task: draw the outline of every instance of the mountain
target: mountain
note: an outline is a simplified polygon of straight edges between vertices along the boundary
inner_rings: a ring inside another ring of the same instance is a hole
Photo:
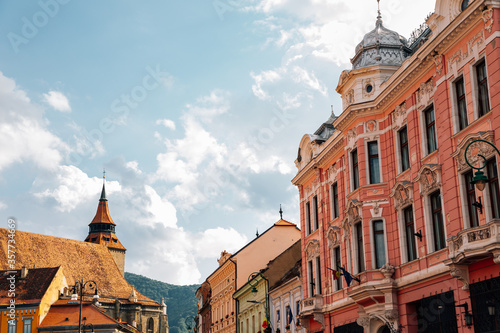
[[[125,279],[141,293],[146,296],[160,303],[163,297],[167,306],[167,312],[169,324],[169,333],[185,333],[189,332],[189,328],[194,329],[194,319],[197,313],[197,299],[194,294],[200,285],[177,286],[151,279],[143,276],[131,273],[125,272]]]

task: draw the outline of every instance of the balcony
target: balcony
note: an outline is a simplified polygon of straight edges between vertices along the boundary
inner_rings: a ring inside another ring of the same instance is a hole
[[[451,237],[447,240],[449,252],[449,258],[445,262],[446,265],[458,264],[459,265],[466,265],[492,256],[495,263],[500,264],[500,219],[495,219],[487,224],[476,227],[463,230],[456,235]]]
[[[301,314],[308,314],[312,312],[316,312],[321,311],[323,304],[323,299],[322,295],[316,295],[312,297],[302,300],[301,309]]]

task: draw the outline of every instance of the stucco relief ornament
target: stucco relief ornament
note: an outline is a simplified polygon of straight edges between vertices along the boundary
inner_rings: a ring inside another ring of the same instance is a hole
[[[471,54],[473,51],[473,47],[476,45],[482,45],[484,42],[484,32],[481,30],[473,37],[468,41],[468,46]]]
[[[367,316],[360,316],[356,321],[358,325],[362,326],[366,331],[369,327],[370,323],[370,318]]]
[[[384,313],[387,320],[392,322],[398,319],[399,317],[399,313],[397,309],[393,309],[389,310],[386,310],[385,313]]]
[[[348,218],[347,218],[343,220],[342,227],[344,229],[344,233],[343,237],[345,241],[346,240],[350,239],[350,237],[351,223],[350,223]]]
[[[437,54],[433,57],[436,69],[436,73],[439,75],[441,75],[443,68],[442,55]]]
[[[402,118],[406,118],[406,114],[407,108],[406,102],[403,102],[403,103],[395,107],[395,109],[393,115],[393,121],[396,122],[398,118],[399,119]]]
[[[389,197],[393,197],[395,201],[395,210],[399,210],[398,209],[406,206],[412,203],[412,185],[411,183],[407,181],[402,181],[404,182],[397,182],[392,191]]]
[[[448,60],[448,62],[449,70],[452,71],[452,66],[456,63],[458,68],[458,64],[464,59],[464,55],[462,53],[462,49],[458,49]]]
[[[432,79],[427,82],[423,83],[422,82],[419,89],[416,95],[417,95],[417,102],[420,107],[426,107],[433,98],[434,91],[434,87]]]
[[[349,90],[346,96],[347,102],[348,106],[349,105],[353,103],[354,103],[354,90],[352,89],[350,90]]]
[[[491,32],[493,23],[493,10],[494,9],[490,8],[485,10],[482,12],[482,17],[484,22],[485,28],[488,32]]]
[[[333,226],[329,228],[327,232],[327,237],[330,249],[331,248],[333,248],[339,245],[340,243],[340,228],[338,227]]]
[[[386,280],[392,280],[392,277],[395,271],[395,267],[387,263],[380,268],[380,271],[384,276]]]
[[[469,284],[468,267],[464,265],[454,265],[450,267],[450,275],[463,283],[462,289],[465,290],[469,290]]]
[[[493,260],[495,264],[500,264],[500,252],[499,250],[496,250],[492,251],[493,256]]]
[[[440,186],[438,179],[438,173],[441,169],[440,165],[433,164],[423,165],[419,171],[416,179],[414,180],[419,182],[420,190],[420,194],[425,194],[429,193]]]
[[[369,120],[368,122],[367,120],[365,127],[367,132],[372,132],[377,130],[377,124],[375,120]]]
[[[338,171],[336,162],[335,164],[331,165],[328,169],[328,178],[332,181],[334,181],[336,179]]]
[[[457,145],[457,149],[450,155],[456,159],[458,167],[457,166],[458,171],[467,170],[470,168],[467,163],[465,157],[465,150],[469,143],[475,140],[480,139],[485,140],[490,142],[494,142],[494,131],[484,131],[486,132],[472,133],[468,135]],[[472,144],[467,151],[467,160],[473,165],[480,163],[484,163],[483,159],[478,155],[483,155],[487,159],[495,153],[494,147],[479,141]]]
[[[319,256],[320,252],[320,248],[319,241],[314,239],[307,243],[305,249],[306,255],[308,260],[311,260],[316,257]]]

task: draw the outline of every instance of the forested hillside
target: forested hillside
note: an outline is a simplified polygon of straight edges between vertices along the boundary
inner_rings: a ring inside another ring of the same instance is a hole
[[[167,312],[169,323],[169,333],[188,333],[191,326],[191,332],[194,325],[194,318],[197,312],[197,299],[194,294],[200,285],[177,286],[155,280],[136,274],[125,272],[125,279],[136,288],[139,292],[152,299],[160,303],[163,297],[167,306]]]

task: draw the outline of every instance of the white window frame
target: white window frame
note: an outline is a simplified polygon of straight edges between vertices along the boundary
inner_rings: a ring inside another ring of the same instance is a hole
[[[478,98],[479,92],[477,78],[477,66],[480,62],[484,60],[488,81],[488,100],[491,112],[491,85],[490,76],[488,72],[488,65],[485,53],[481,53],[475,62],[471,63],[469,69],[469,73],[472,95],[472,99],[474,119],[475,120],[479,119],[479,103]]]
[[[463,80],[464,84],[465,101],[466,107],[466,111],[467,125],[464,129],[470,124],[468,111],[467,98],[467,93],[465,81],[465,75],[462,70],[458,73],[456,77],[451,78],[449,81],[449,87],[451,94],[451,101],[452,119],[453,133],[455,134],[461,131],[460,126],[458,101],[458,97],[456,91],[456,83],[461,79]]]
[[[358,147],[355,147],[348,151],[349,164],[349,168],[350,188],[351,192],[352,192],[360,188],[361,186],[360,180],[359,163],[359,152],[357,148]],[[355,149],[356,151],[357,158],[358,162],[357,164],[358,170],[358,187],[354,189],[354,182],[353,163],[352,154]]]
[[[422,158],[423,158],[436,151],[439,150],[439,145],[437,132],[436,119],[435,104],[432,102],[426,106],[419,112],[420,122],[421,126],[420,127],[422,142],[422,151],[423,155]],[[436,141],[436,148],[433,152],[429,152],[428,150],[427,127],[425,115],[425,111],[432,107],[434,111],[434,121]]]
[[[310,235],[312,233],[311,214],[311,202],[312,201],[308,200],[304,203],[304,215],[305,227],[306,235]]]
[[[395,131],[395,145],[397,153],[396,152],[397,173],[399,174],[411,168],[411,158],[409,140],[407,123],[405,122],[396,130]],[[407,146],[408,144],[408,150],[409,168],[405,170],[402,169],[402,161],[401,150],[400,137],[400,133],[403,128],[406,128],[407,135],[408,141]]]
[[[384,242],[384,247],[385,263],[389,263],[388,252],[388,245],[386,227],[386,222],[384,218],[380,217],[376,218],[372,218],[369,222],[370,236],[371,241],[370,242],[370,247],[372,255],[372,269],[380,269],[381,267],[377,268],[376,261],[375,235],[375,232],[373,226],[374,221],[382,221],[383,230]],[[365,258],[365,264],[366,262],[366,256]],[[366,266],[365,269],[366,271]]]
[[[359,274],[360,273],[366,271],[367,267],[366,266],[366,258],[364,250],[366,241],[363,233],[363,237],[362,247],[363,246],[362,252],[363,250],[364,267],[364,271],[359,271],[358,255],[357,251],[359,250],[358,247],[358,242],[356,228],[356,224],[360,223],[361,224],[361,228],[362,234],[364,229],[363,225],[362,220],[357,220],[359,221],[354,222],[352,226],[351,237],[354,241],[352,245],[352,253],[354,254],[352,258],[352,266],[353,275]]]
[[[414,224],[413,237],[415,242],[416,258],[413,260],[417,260],[420,257],[419,254],[418,240],[417,240],[415,235],[416,229],[416,218],[415,213],[414,204],[409,204],[397,210],[399,233],[398,231],[400,242],[400,252],[403,264],[410,262],[408,253],[407,249],[408,245],[407,242],[406,227],[406,223],[404,214],[404,210],[410,206],[412,206],[413,224]]]
[[[339,189],[338,182],[336,181],[331,184],[330,185],[330,195],[331,215],[331,220],[333,220],[337,219],[340,215],[340,202],[339,200],[340,196],[338,195],[339,193]],[[337,188],[337,208],[338,212],[337,216],[335,216],[335,211],[334,194],[334,190],[333,192],[334,186],[338,187]]]
[[[367,172],[367,183],[370,184],[379,184],[383,183],[382,170],[381,162],[382,162],[380,146],[380,138],[378,137],[373,140],[366,140],[364,145],[365,147],[365,165]],[[371,181],[371,177],[370,162],[369,164],[370,157],[368,148],[368,144],[372,142],[376,142],[377,144],[378,157],[379,181],[378,183],[372,183]],[[358,155],[358,176],[359,174],[359,153]]]
[[[442,250],[448,246],[446,246],[447,230],[447,226],[445,218],[446,217],[446,213],[443,199],[444,200],[442,188],[436,188],[423,197],[424,216],[424,220],[426,232],[427,248],[430,254],[437,251],[434,245],[434,241],[435,237],[433,225],[432,214],[432,209],[430,195],[438,191],[440,192],[441,202],[441,208],[443,228],[445,242],[445,246]]]
[[[342,249],[339,243],[338,245],[333,246],[330,251],[331,251],[331,268],[337,271],[338,271],[337,263],[337,259],[340,259],[339,260],[340,263],[343,267],[342,258]],[[338,289],[336,280],[333,279],[333,273],[332,276],[332,280],[333,290],[336,291],[342,290],[342,288],[339,288]],[[340,258],[337,258],[335,250],[337,248],[339,248],[340,252]],[[340,279],[343,277],[341,276],[338,278]]]

